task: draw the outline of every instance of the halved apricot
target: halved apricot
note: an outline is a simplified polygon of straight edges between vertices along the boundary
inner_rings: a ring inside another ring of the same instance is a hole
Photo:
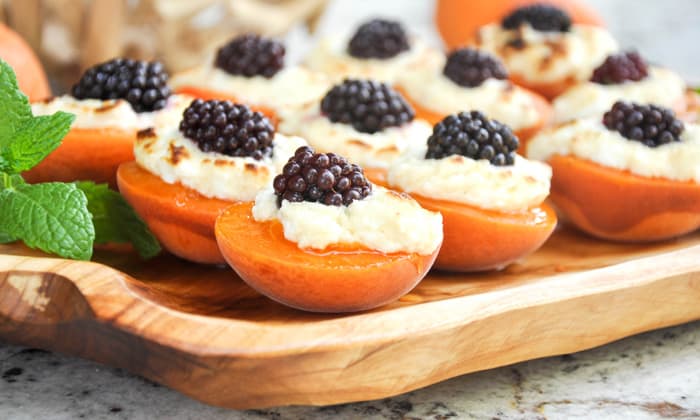
[[[169,184],[142,168],[135,162],[128,162],[119,166],[117,173],[117,180],[120,192],[145,222],[166,250],[184,259],[200,263],[217,264],[225,262],[216,242],[214,231],[216,219],[231,202],[214,198],[208,198],[191,189],[178,184]]]
[[[216,221],[216,235],[221,251],[229,264],[245,282],[261,293],[280,303],[299,309],[316,312],[348,312],[366,310],[392,302],[408,292],[424,277],[434,262],[438,251],[430,255],[422,255],[405,253],[387,254],[352,245],[333,247],[320,251],[302,249],[284,237],[283,227],[278,221],[260,222],[254,220],[251,211],[253,203],[236,203],[228,208]]]
[[[234,95],[218,91],[201,87],[189,86],[182,86],[176,89],[176,93],[186,95],[205,100],[227,100],[236,103],[243,103],[249,106],[254,111],[258,111],[268,117],[275,127],[277,127],[279,120],[275,111],[271,108],[259,105],[255,105],[244,102],[242,102]]]
[[[434,266],[442,270],[467,272],[500,269],[538,249],[550,236],[557,224],[557,219],[555,211],[545,203],[522,212],[508,213],[486,210],[460,203],[429,198],[415,194],[410,195],[424,208],[441,213],[443,217],[444,235],[443,244]]]
[[[55,181],[68,182],[79,180],[90,180],[100,183],[109,183],[111,187],[116,188],[116,174],[119,164],[134,160],[133,143],[137,132],[133,130],[107,129],[90,129],[72,128],[57,149],[47,156],[40,164],[23,174],[25,180],[31,183]]]
[[[688,233],[700,227],[700,185],[694,182],[681,182],[657,178],[646,178],[628,172],[602,166],[577,157],[556,155],[548,160],[553,170],[551,199],[565,216],[578,227],[591,235],[606,239],[621,241],[651,241],[667,239]]]
[[[519,150],[521,153],[525,150],[526,142],[551,121],[552,115],[552,108],[549,102],[543,96],[531,91],[526,92],[532,97],[533,105],[540,117],[537,123],[529,126],[513,132],[520,140],[520,146]],[[423,106],[411,97],[405,90],[400,87],[394,88],[399,91],[404,98],[409,102],[416,112],[416,117],[428,121],[431,125],[435,125],[447,116],[446,114],[438,113]],[[470,111],[473,109],[466,109],[462,111]]]

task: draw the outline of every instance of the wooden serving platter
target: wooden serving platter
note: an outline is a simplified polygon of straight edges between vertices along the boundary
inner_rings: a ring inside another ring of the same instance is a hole
[[[586,349],[641,332],[700,318],[700,232],[675,241],[651,245],[628,245],[604,243],[562,228],[539,252],[502,272],[473,275],[432,273],[411,293],[394,304],[370,312],[338,316],[311,314],[289,309],[260,296],[238,279],[230,269],[192,265],[166,255],[145,263],[129,252],[97,252],[96,263],[49,259],[18,244],[0,246],[0,340],[72,354],[124,368],[207,403],[234,408],[245,408],[295,404],[332,404],[385,397],[416,389],[457,375],[541,357]]]

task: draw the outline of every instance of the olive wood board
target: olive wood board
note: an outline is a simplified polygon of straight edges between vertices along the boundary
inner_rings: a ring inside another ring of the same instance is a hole
[[[432,272],[416,289],[394,304],[368,312],[343,315],[312,314],[290,309],[257,294],[227,268],[194,265],[165,254],[145,263],[129,251],[98,251],[92,263],[49,258],[20,244],[0,245],[0,340],[75,355],[125,369],[210,404],[234,408],[253,408],[297,404],[326,405],[387,397],[423,387],[459,375],[536,358],[584,350],[648,330],[700,319],[700,232],[672,241],[648,245],[613,244],[592,239],[567,229],[559,229],[541,250],[503,271],[471,275]]]

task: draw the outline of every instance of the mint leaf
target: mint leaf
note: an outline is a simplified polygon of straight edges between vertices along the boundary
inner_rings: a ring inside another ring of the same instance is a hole
[[[3,232],[0,232],[0,244],[15,242],[17,239]]]
[[[32,118],[31,107],[27,98],[19,89],[16,77],[14,71],[4,60],[0,59],[0,147],[9,141],[14,133],[27,121]]]
[[[85,194],[73,184],[55,183],[34,184],[20,184],[0,191],[0,231],[8,236],[22,239],[27,246],[68,258],[88,260],[91,256],[95,233]]]
[[[133,210],[120,194],[108,188],[106,184],[96,184],[92,182],[79,182],[75,184],[85,193],[88,200],[88,208],[93,217],[96,237],[96,243],[116,242],[121,243],[132,243],[142,258],[146,259],[153,257],[159,253],[161,249],[157,240],[148,229],[146,225]]]
[[[60,145],[62,139],[68,132],[75,116],[71,114],[59,111],[52,115],[48,116],[33,117],[24,123],[12,136],[12,141],[0,146],[0,171],[19,173],[35,166]]]

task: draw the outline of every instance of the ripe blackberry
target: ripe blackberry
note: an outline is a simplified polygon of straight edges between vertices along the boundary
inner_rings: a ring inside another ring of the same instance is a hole
[[[644,105],[619,101],[613,105],[612,109],[604,114],[603,123],[608,129],[617,131],[627,139],[638,141],[649,147],[655,147],[676,141],[681,141],[680,136],[684,129],[683,122],[675,118],[674,112],[669,109],[653,105]]]
[[[168,76],[160,62],[150,62],[118,58],[94,66],[86,70],[78,82],[72,87],[71,94],[77,99],[98,99],[102,100],[115,99],[126,99],[137,113],[154,111],[164,108],[171,91],[167,84]]]
[[[215,61],[215,66],[232,75],[242,75],[247,77],[260,76],[271,78],[284,66],[285,46],[279,42],[271,39],[264,38],[253,34],[245,34],[235,38],[218,50]]]
[[[344,158],[332,153],[314,153],[314,149],[304,146],[297,149],[294,155],[283,168],[283,172],[275,177],[273,181],[274,190],[278,198],[278,206],[284,200],[295,202],[310,201],[334,206],[349,205],[354,201],[363,199],[371,193],[372,186],[365,176],[363,170],[357,165],[351,164]]]
[[[346,79],[340,84],[334,86],[321,101],[321,111],[333,122],[338,122],[351,125],[358,131],[368,133],[374,133],[389,127],[396,127],[412,121],[415,115],[414,110],[402,96],[387,84],[373,81],[354,79]]]
[[[512,165],[515,159],[515,155],[519,145],[519,141],[509,127],[495,120],[490,120],[482,113],[478,111],[473,111],[450,115],[434,126],[433,133],[428,139],[428,150],[426,154],[426,159],[438,159],[457,154],[476,160],[483,159],[489,160],[491,164],[498,166]]]
[[[229,101],[195,99],[185,110],[179,128],[184,136],[196,142],[199,148],[205,152],[216,152],[235,157],[252,157],[259,160],[266,156],[270,156],[272,152],[272,143],[275,131],[273,126],[268,119],[259,112],[254,112],[245,105],[235,104]]]
[[[608,56],[602,64],[594,70],[591,81],[600,84],[617,84],[622,83],[628,80],[633,81],[638,81],[647,77],[648,73],[648,69],[647,64],[641,56],[636,52],[624,52]]]
[[[373,19],[359,27],[351,39],[348,45],[348,53],[354,57],[368,59],[366,58],[386,59],[391,58],[404,51],[409,50],[410,46],[404,29],[399,22],[391,21],[380,19]]]
[[[571,18],[566,12],[554,6],[542,3],[543,4],[534,4],[518,8],[502,20],[502,27],[506,29],[517,29],[526,22],[536,30],[550,32],[568,32],[571,26]]]
[[[444,75],[457,84],[464,87],[476,87],[482,84],[486,80],[490,78],[501,79],[507,79],[507,72],[504,65],[498,59],[486,52],[471,48],[462,48],[453,51],[449,54],[443,72]]]

